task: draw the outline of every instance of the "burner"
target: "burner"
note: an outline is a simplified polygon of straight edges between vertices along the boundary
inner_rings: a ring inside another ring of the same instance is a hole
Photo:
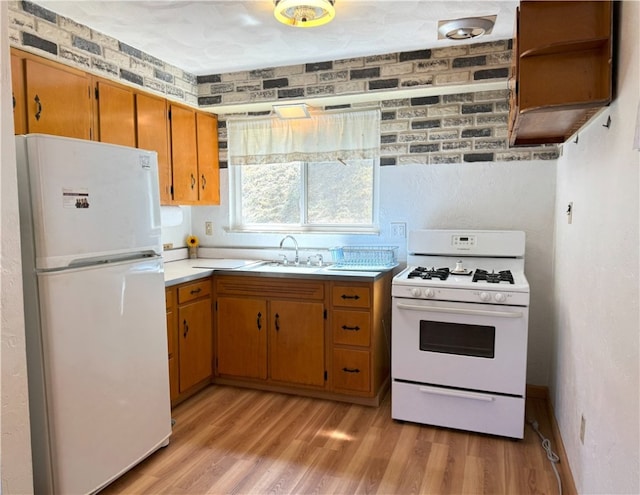
[[[421,278],[427,280],[435,278],[442,280],[446,280],[450,274],[449,268],[441,268],[437,269],[433,268],[429,269],[424,267],[417,267],[407,275],[407,278]]]
[[[495,283],[506,282],[510,284],[514,284],[514,279],[512,274],[510,270],[499,271],[497,274],[493,270],[490,274],[488,271],[480,269],[476,269],[473,277],[472,282],[485,281],[488,283]]]

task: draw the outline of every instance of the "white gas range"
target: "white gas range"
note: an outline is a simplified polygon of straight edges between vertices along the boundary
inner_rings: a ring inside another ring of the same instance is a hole
[[[519,231],[453,230],[418,230],[409,232],[407,268],[394,277],[392,285],[392,417],[396,419],[518,438],[523,438],[528,322],[529,286],[524,273],[525,234]]]

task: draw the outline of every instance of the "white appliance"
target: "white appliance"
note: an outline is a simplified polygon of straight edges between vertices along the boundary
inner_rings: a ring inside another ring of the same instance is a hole
[[[402,420],[523,439],[525,400],[528,323],[529,286],[524,273],[525,234],[519,231],[441,230],[419,230],[408,233],[408,267],[393,278],[392,287],[392,418]]]
[[[16,136],[30,413],[35,492],[51,494],[84,494],[96,492],[159,448],[168,444],[171,429],[163,271],[156,153],[126,147],[46,135]]]

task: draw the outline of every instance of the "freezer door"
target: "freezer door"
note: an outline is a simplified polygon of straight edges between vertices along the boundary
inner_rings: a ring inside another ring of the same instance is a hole
[[[119,263],[38,274],[44,373],[50,438],[34,439],[34,445],[50,450],[54,490],[39,488],[41,493],[70,494],[91,493],[127,470],[167,441],[171,433],[171,417],[169,391],[164,286],[161,259],[139,262]],[[38,467],[34,466],[36,480],[38,476]]]
[[[157,159],[156,153],[127,147],[76,139],[44,135],[29,135],[16,138],[25,141],[24,152],[18,152],[18,167],[27,167],[26,173],[18,174],[29,185],[20,189],[23,195],[28,193],[34,242],[36,247],[36,269],[46,269],[64,267],[85,258],[96,259],[143,251],[161,252],[161,235]]]

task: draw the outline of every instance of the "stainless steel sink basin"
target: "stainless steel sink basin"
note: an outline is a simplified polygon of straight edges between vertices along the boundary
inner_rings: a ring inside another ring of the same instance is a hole
[[[310,274],[324,269],[323,267],[306,265],[285,264],[274,262],[265,262],[246,268],[247,271],[252,271],[270,273],[281,273],[304,274]]]

